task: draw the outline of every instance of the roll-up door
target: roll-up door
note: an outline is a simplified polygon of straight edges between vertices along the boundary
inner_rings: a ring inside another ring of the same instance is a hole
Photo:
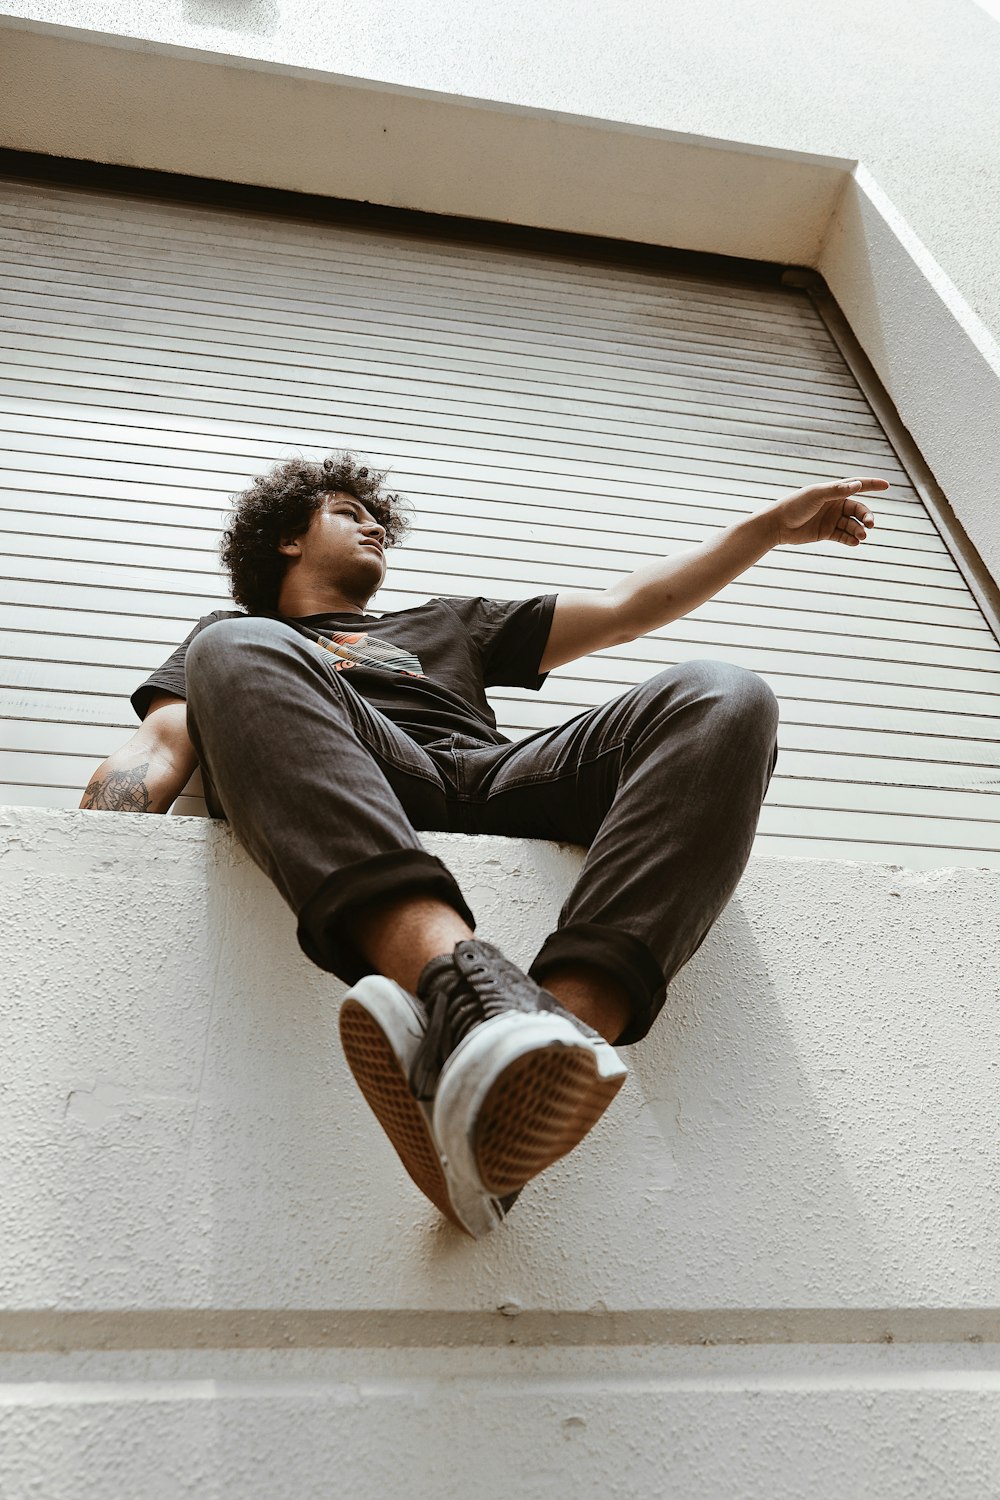
[[[677,660],[708,655],[754,668],[782,700],[781,759],[760,826],[762,851],[891,860],[918,866],[1000,863],[1000,648],[894,450],[808,297],[800,290],[441,237],[13,180],[0,184],[0,523],[5,558],[0,613],[0,802],[73,808],[96,763],[133,729],[128,693],[206,611],[229,603],[215,548],[230,494],[281,457],[350,448],[385,467],[418,510],[413,538],[395,554],[376,608],[390,611],[438,593],[516,597],[568,587],[597,589],[651,556],[684,549],[749,510],[812,481],[872,471],[893,485],[877,502],[879,526],[864,548],[781,548],[693,615],[654,635],[556,671],[540,696],[509,689],[492,694],[502,728],[513,736],[558,721]]]

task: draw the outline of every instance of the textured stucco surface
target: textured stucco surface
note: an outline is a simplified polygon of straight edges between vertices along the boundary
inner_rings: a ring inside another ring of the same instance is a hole
[[[381,1500],[712,1500],[988,1500],[1000,1490],[997,1438],[997,1347],[940,1351],[914,1346],[810,1351],[702,1348],[648,1351],[442,1350],[396,1353],[217,1353],[25,1357],[0,1364],[0,1461],[7,1500],[177,1500],[181,1496],[262,1500],[320,1500],[359,1495]]]
[[[439,1219],[404,1177],[354,1089],[335,1040],[337,985],[298,954],[290,914],[223,827],[196,820],[23,810],[0,811],[0,897],[2,1197],[0,1360],[0,1493],[22,1497],[318,1496],[336,1492],[378,1495],[585,1495],[953,1497],[995,1493],[1000,1283],[997,1134],[997,871],[925,872],[817,861],[754,860],[724,917],[679,982],[653,1035],[630,1053],[632,1075],[613,1110],[576,1153],[529,1188],[501,1233],[475,1245]],[[552,922],[581,851],[540,843],[428,834],[427,846],[451,863],[488,934],[524,961]]]
[[[972,0],[822,0],[808,7],[788,0],[766,7],[736,0],[635,0],[626,7],[617,0],[513,0],[503,7],[473,0],[455,10],[434,0],[373,0],[330,8],[312,0],[138,0],[121,6],[104,0],[12,0],[8,14],[445,92],[863,161],[978,314],[1000,335],[1000,23]]]

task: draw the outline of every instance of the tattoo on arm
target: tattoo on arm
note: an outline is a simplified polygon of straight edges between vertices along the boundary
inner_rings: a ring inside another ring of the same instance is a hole
[[[82,805],[83,809],[94,809],[144,813],[150,810],[151,797],[145,779],[150,764],[146,762],[127,771],[113,771],[103,776],[95,776],[86,789]]]

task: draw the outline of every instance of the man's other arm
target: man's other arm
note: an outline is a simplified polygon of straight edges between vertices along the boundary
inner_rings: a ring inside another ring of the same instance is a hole
[[[82,809],[159,813],[166,813],[187,782],[197,765],[197,756],[187,732],[185,699],[164,692],[153,698],[144,720],[137,732],[97,768],[85,791],[80,805]]]
[[[685,615],[714,596],[777,545],[831,540],[858,547],[875,520],[862,496],[863,491],[888,489],[888,482],[874,477],[811,486],[723,530],[697,549],[645,565],[601,592],[568,591],[558,594],[549,636],[539,667],[543,673],[599,649],[630,641]]]

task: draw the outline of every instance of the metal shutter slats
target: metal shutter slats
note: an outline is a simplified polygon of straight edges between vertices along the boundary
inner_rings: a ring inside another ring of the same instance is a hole
[[[90,771],[132,724],[126,696],[204,611],[229,604],[217,563],[217,535],[233,489],[289,452],[351,447],[383,466],[418,508],[412,542],[397,554],[379,608],[405,607],[436,591],[513,597],[562,587],[599,588],[649,556],[693,546],[733,518],[810,480],[869,470],[891,479],[878,530],[862,550],[783,549],[674,627],[553,673],[541,697],[507,688],[493,694],[502,722],[515,734],[562,718],[685,656],[713,655],[762,671],[784,701],[783,753],[762,821],[760,848],[932,864],[1000,863],[1000,649],[895,453],[809,300],[794,290],[561,257],[557,254],[12,181],[0,193],[0,576],[0,797],[74,807]]]

